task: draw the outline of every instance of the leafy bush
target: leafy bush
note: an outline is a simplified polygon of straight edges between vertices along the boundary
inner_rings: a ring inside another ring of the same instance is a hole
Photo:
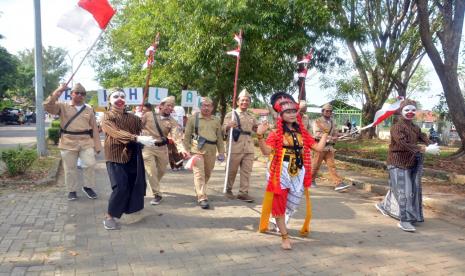
[[[1,159],[6,163],[8,173],[12,176],[18,175],[19,174],[23,174],[31,165],[37,158],[37,152],[32,149],[25,149],[19,146],[18,149],[12,149],[6,150],[1,152]]]
[[[56,145],[58,144],[60,137],[60,121],[58,120],[54,120],[51,122],[51,126],[48,130],[48,139],[52,141]]]
[[[51,123],[51,127],[54,128],[60,128],[60,120],[53,120]]]
[[[58,128],[53,128],[53,127],[48,129],[48,139],[50,139],[56,145],[58,144],[60,137],[60,129]]]

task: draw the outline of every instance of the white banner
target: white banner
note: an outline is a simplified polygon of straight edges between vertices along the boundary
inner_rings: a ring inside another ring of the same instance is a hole
[[[168,89],[166,88],[151,87],[149,88],[148,97],[148,102],[152,104],[159,105],[162,99],[168,96]]]
[[[181,106],[186,107],[194,107],[194,106],[197,101],[197,91],[189,90],[182,90]]]
[[[126,94],[126,105],[139,105],[142,103],[143,95],[143,87],[138,87],[136,88],[122,88]],[[150,87],[148,94],[148,102],[155,105],[159,104],[162,99],[168,96],[168,89],[166,88]],[[107,99],[108,95],[106,89],[97,90],[98,100],[98,104],[101,108],[107,106]]]
[[[68,89],[64,91],[61,95],[58,100],[58,102],[67,102],[71,101],[71,88],[68,88]]]

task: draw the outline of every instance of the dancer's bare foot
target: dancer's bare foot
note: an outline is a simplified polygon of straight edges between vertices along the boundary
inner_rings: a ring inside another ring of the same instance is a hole
[[[290,240],[288,234],[286,233],[281,235],[282,239],[282,246],[281,244],[282,249],[286,250],[290,250],[292,249]]]

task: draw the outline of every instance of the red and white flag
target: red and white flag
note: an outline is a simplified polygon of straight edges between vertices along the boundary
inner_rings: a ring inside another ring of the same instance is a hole
[[[238,57],[240,54],[240,47],[236,48],[235,50],[231,50],[226,52],[228,55],[232,55]]]
[[[85,39],[89,37],[94,37],[94,34],[98,34],[105,29],[113,16],[116,12],[107,0],[79,0],[76,7],[64,14],[59,20],[57,25],[62,28]]]
[[[240,34],[234,34],[234,41],[235,39],[240,47],[242,43],[242,38]]]
[[[313,49],[311,49],[309,53],[301,60],[297,62],[298,64],[302,63],[306,64],[310,63],[311,60],[313,56]]]
[[[401,96],[395,103],[388,105],[383,106],[382,109],[378,110],[375,114],[374,121],[370,124],[364,127],[364,129],[367,128],[376,126],[386,119],[393,115],[400,107],[401,104],[404,99]]]

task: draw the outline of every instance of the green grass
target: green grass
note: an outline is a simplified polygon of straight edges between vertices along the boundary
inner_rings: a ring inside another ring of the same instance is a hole
[[[381,161],[386,161],[388,152],[389,140],[371,139],[364,139],[362,140],[338,141],[335,147],[340,153],[351,156],[370,159],[373,159]],[[459,149],[456,147],[447,147],[441,146],[441,151],[440,156],[425,155],[425,164],[430,166],[434,166],[434,164],[440,160],[449,157]]]

